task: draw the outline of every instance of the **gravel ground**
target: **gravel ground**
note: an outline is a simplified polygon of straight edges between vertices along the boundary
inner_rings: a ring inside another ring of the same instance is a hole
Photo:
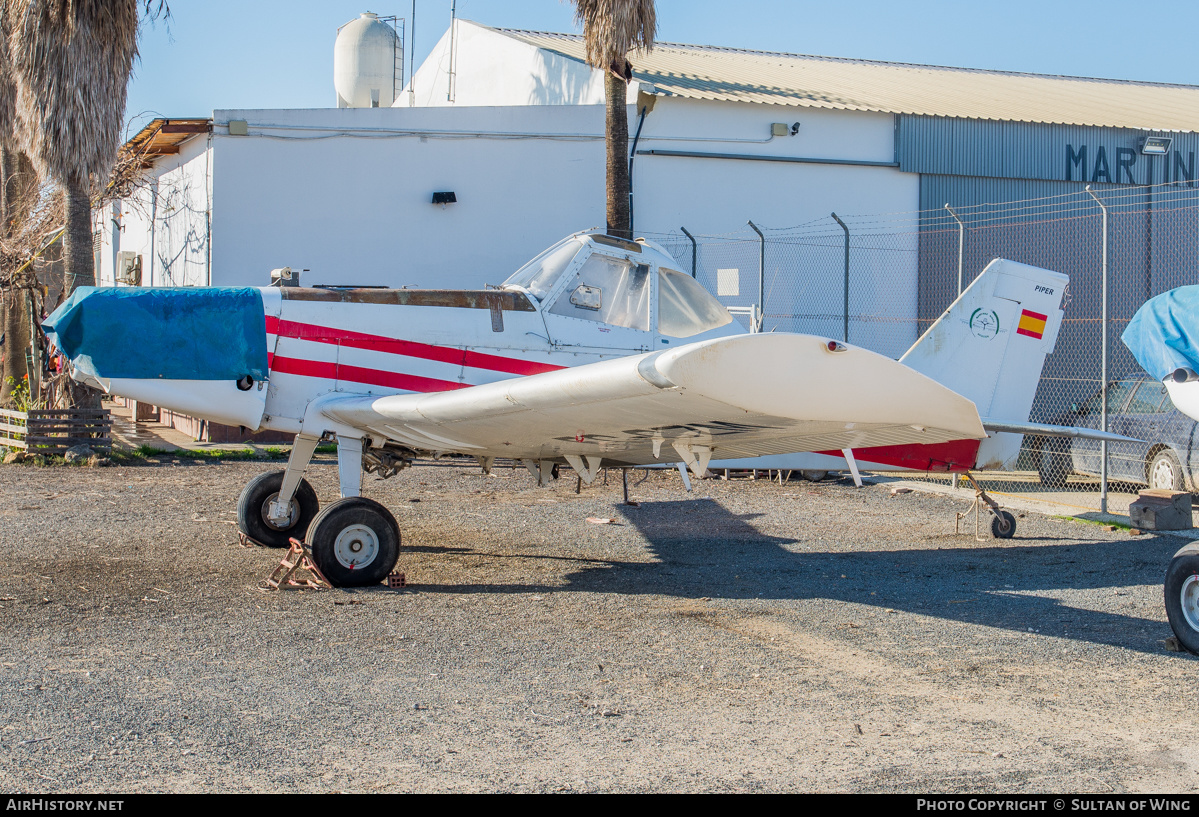
[[[979,541],[952,531],[963,500],[831,482],[704,481],[686,495],[676,473],[658,473],[633,489],[641,507],[621,507],[619,477],[576,494],[574,477],[537,490],[526,472],[501,469],[491,478],[456,463],[421,465],[387,482],[367,480],[364,493],[392,507],[402,526],[406,589],[265,592],[256,587],[281,554],[238,546],[233,523],[240,486],[270,465],[250,462],[160,464],[102,469],[0,466],[0,611],[0,788],[10,791],[501,791],[1194,792],[1199,781],[1195,706],[1180,692],[1195,683],[1195,658],[1167,651],[1160,582],[1178,539],[1128,534],[1031,514],[1020,515],[1016,539]],[[323,501],[336,496],[336,469],[326,458],[309,475]]]

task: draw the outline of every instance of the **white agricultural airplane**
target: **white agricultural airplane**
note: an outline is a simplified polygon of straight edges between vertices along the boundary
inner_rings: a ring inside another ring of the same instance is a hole
[[[582,232],[556,243],[494,290],[465,291],[276,287],[233,289],[80,288],[44,323],[52,342],[72,361],[74,378],[109,392],[226,424],[296,433],[287,469],[263,474],[247,484],[237,505],[240,530],[258,543],[286,547],[291,536],[307,540],[318,568],[337,586],[366,585],[382,581],[396,564],[401,534],[390,511],[360,494],[362,470],[390,476],[420,457],[451,453],[474,455],[487,470],[496,457],[521,459],[543,486],[557,463],[567,463],[590,485],[602,467],[683,462],[701,476],[712,460],[815,451],[910,468],[958,471],[1013,461],[1023,433],[1072,435],[1076,430],[1026,423],[1041,368],[1060,328],[1064,275],[1008,261],[995,260],[900,361],[826,338],[797,334],[749,334],[659,246]],[[323,508],[303,476],[320,439],[337,440],[341,498]],[[998,535],[1011,536],[1015,521],[1004,511]]]

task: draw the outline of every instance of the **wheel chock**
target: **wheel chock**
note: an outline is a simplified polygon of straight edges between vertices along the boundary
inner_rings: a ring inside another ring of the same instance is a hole
[[[307,544],[293,537],[289,540],[291,545],[279,564],[264,582],[264,589],[278,590],[283,589],[332,589],[331,584],[312,560],[312,554]],[[297,576],[298,571],[306,571],[308,576]]]

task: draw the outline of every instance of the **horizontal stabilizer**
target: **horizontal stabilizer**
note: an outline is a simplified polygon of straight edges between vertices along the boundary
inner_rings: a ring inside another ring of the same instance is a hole
[[[1113,433],[1082,427],[1065,426],[1027,422],[1022,423],[1010,422],[1000,422],[983,419],[984,429],[989,433],[1010,433],[1062,437],[1113,442],[1141,442],[1141,440]]]

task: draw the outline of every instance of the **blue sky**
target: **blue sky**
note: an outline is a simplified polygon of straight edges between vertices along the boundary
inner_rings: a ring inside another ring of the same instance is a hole
[[[941,0],[842,0],[836,3],[801,0],[745,0],[735,3],[706,0],[658,0],[659,40],[894,61],[1199,85],[1199,57],[1192,40],[1199,27],[1199,3],[1179,2],[1162,6],[1113,1],[1007,0],[999,4]],[[332,50],[337,27],[367,10],[380,14],[412,17],[412,0],[171,0],[172,18],[144,27],[126,114],[138,124],[155,115],[172,117],[207,116],[216,108],[333,107]],[[490,25],[553,31],[574,31],[573,4],[559,0],[457,0],[458,16]],[[418,65],[449,25],[451,0],[416,0],[415,54]]]

